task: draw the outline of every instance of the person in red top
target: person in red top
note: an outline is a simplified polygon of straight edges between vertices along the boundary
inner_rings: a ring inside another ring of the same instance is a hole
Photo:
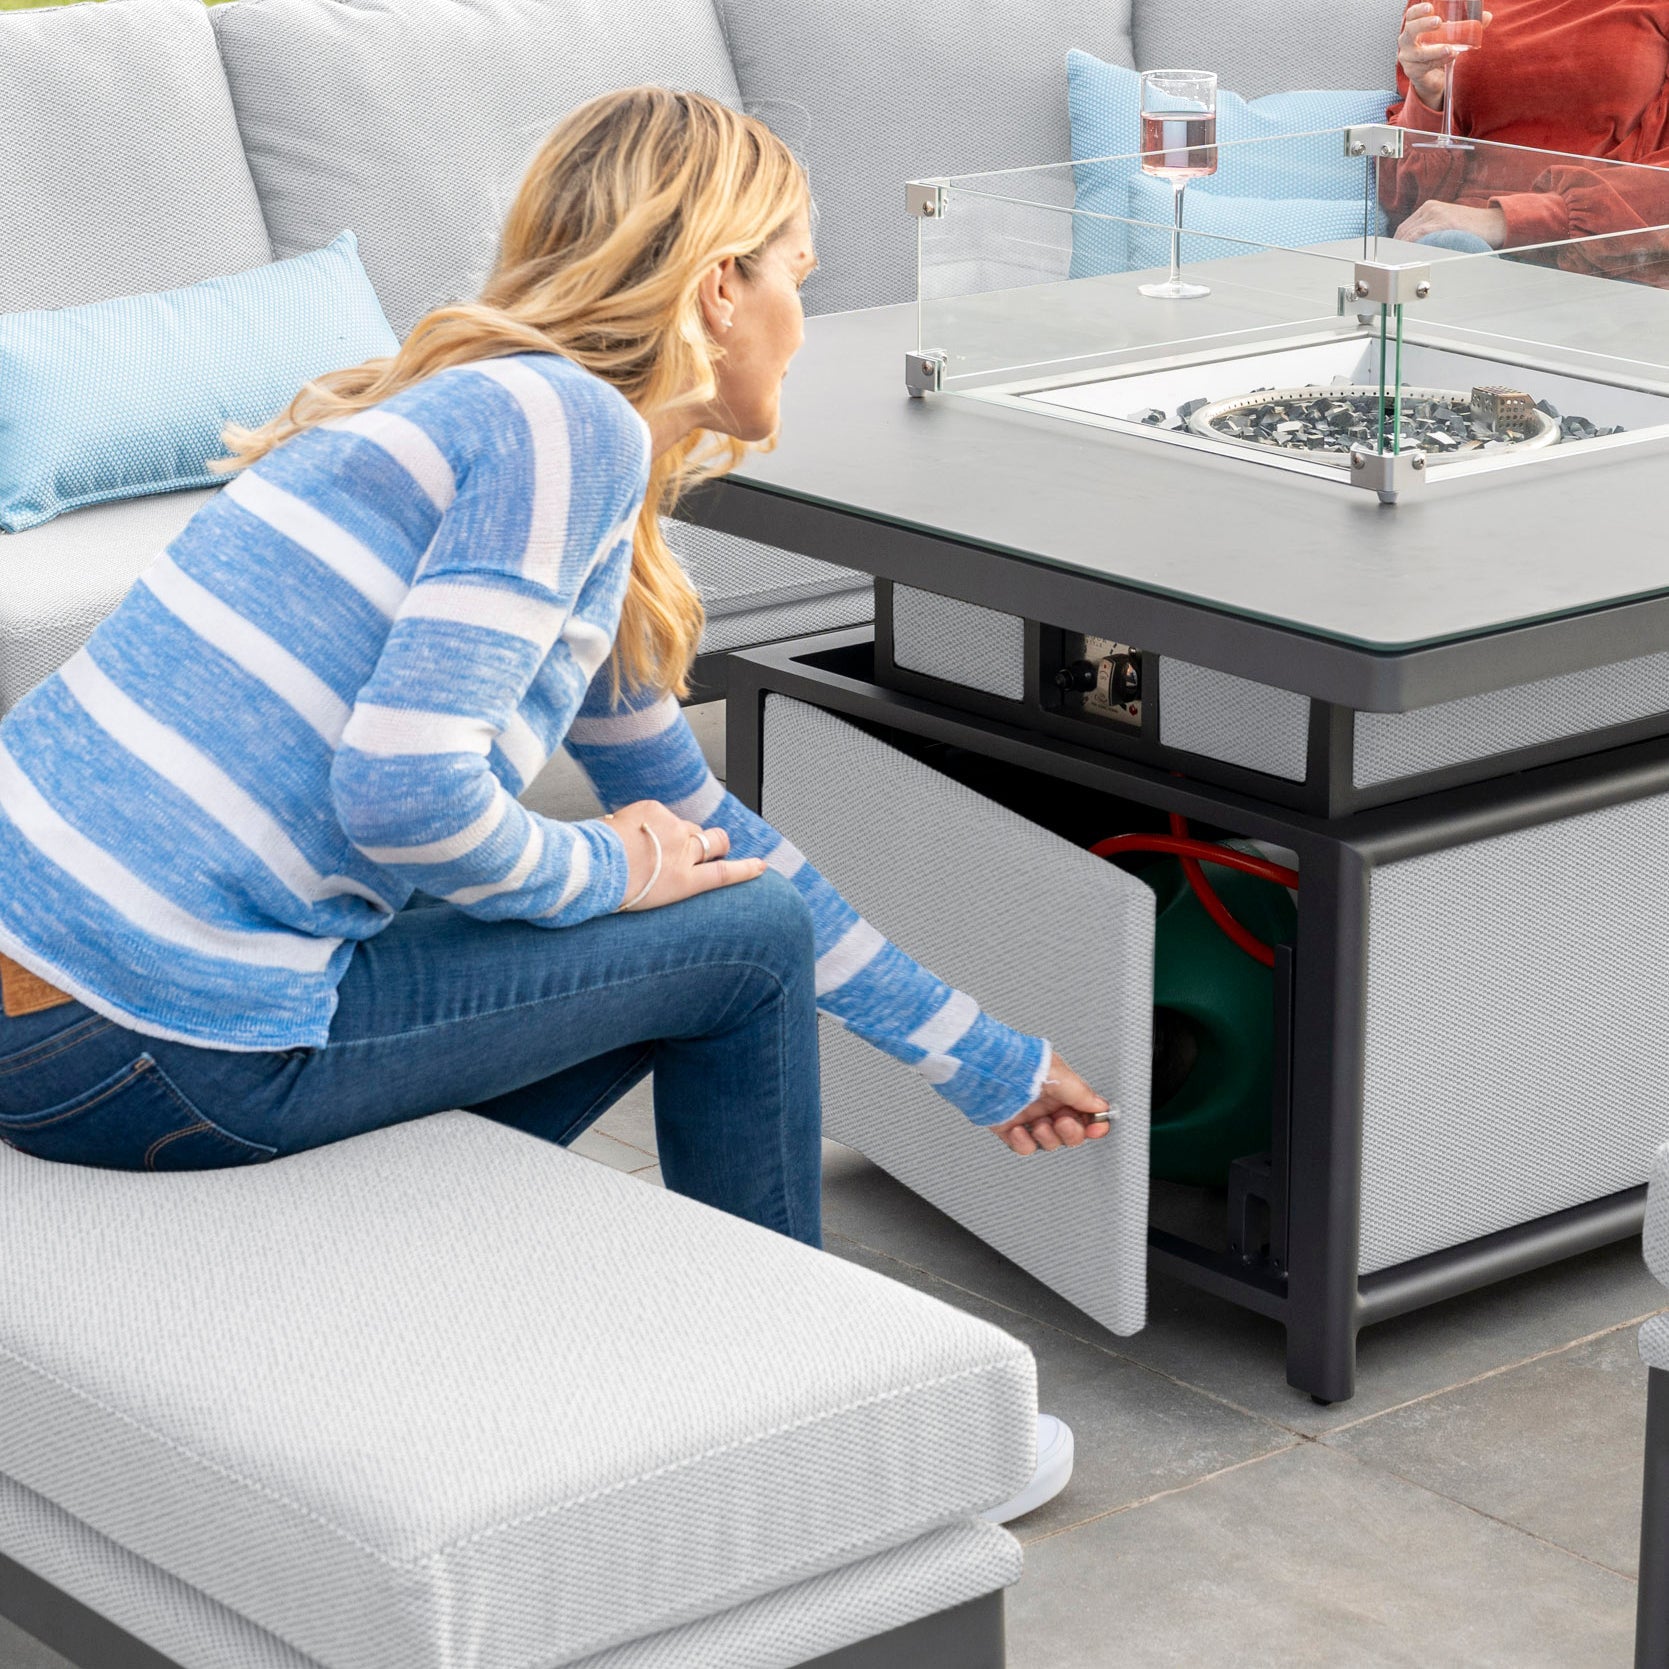
[[[1669,285],[1669,188],[1669,176],[1627,168],[1592,168],[1528,153],[1550,152],[1669,167],[1669,0],[1496,0],[1481,50],[1459,53],[1454,78],[1454,134],[1492,143],[1481,148],[1445,150],[1411,142],[1403,162],[1382,172],[1382,198],[1396,237],[1465,250],[1519,250],[1564,243],[1533,257],[1573,270]],[[1405,96],[1388,113],[1390,121],[1426,136],[1441,132],[1445,63],[1456,48],[1431,45],[1426,38],[1440,26],[1432,5],[1421,1],[1406,8],[1398,44],[1398,90]],[[1597,243],[1567,243],[1596,234],[1613,234]]]

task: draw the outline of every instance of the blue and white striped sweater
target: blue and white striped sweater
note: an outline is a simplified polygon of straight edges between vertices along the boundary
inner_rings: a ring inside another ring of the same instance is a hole
[[[0,948],[99,1011],[139,1031],[215,1047],[259,1050],[323,1044],[348,958],[420,888],[480,917],[565,926],[618,908],[626,891],[626,853],[609,824],[555,822],[514,799],[565,740],[609,807],[653,797],[728,831],[737,855],[763,855],[807,897],[817,930],[819,1005],[843,1024],[919,1070],[976,1122],[1008,1118],[1037,1094],[1048,1046],[1002,1026],[884,941],[787,842],[720,788],[672,700],[615,701],[608,657],[630,569],[632,531],[648,475],[648,430],[617,392],[555,355],[522,355],[440,373],[372,410],[301,435],[240,476],[197,515],[83,649],[0,723]]]

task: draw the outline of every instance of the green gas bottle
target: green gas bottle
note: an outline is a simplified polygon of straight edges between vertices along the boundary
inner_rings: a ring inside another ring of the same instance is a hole
[[[1224,1184],[1232,1160],[1269,1149],[1274,1048],[1274,972],[1241,949],[1217,926],[1200,903],[1176,858],[1148,859],[1132,871],[1156,892],[1153,1073],[1151,1104],[1151,1172],[1159,1178],[1191,1184]],[[1290,894],[1277,884],[1206,862],[1202,865],[1218,896],[1242,925],[1267,945],[1293,941],[1297,913]]]

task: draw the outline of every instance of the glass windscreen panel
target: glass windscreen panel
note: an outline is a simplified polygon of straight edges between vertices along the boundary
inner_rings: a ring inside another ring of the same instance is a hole
[[[1669,436],[1669,171],[1380,126],[1218,144],[1190,122],[1169,133],[1157,123],[1144,152],[913,185],[919,220],[919,353],[937,360],[940,389],[1244,458],[1375,489],[1386,497],[1435,481],[1547,458],[1551,447],[1606,447]]]
[[[918,219],[918,347],[943,356],[943,387],[956,392],[1015,378],[1073,376],[1162,353],[1219,353],[1306,325],[1333,330],[1340,320],[1339,287],[1352,278],[1352,264],[1383,229],[1371,161],[1347,155],[1342,131],[1201,146],[1199,134],[1178,135],[1177,148],[919,183],[913,193],[936,192],[931,212]],[[1171,273],[1173,257],[1188,286],[1208,293],[1177,301],[1145,294]]]
[[[1402,310],[1400,386],[1406,408],[1422,403],[1409,395],[1424,389],[1465,391],[1476,411],[1422,435],[1404,424],[1403,444],[1419,444],[1435,459],[1472,455],[1502,463],[1554,446],[1625,444],[1669,432],[1669,169],[1471,141],[1444,146],[1438,135],[1409,133],[1402,158],[1378,161],[1376,193],[1387,224],[1374,249],[1379,260],[1431,262],[1429,295]]]

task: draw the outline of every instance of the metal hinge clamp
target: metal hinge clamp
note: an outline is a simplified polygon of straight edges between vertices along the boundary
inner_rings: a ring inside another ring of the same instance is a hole
[[[1405,155],[1406,129],[1389,124],[1373,124],[1345,128],[1344,149],[1347,158],[1401,159]]]
[[[1396,503],[1399,493],[1426,485],[1427,474],[1425,454],[1417,448],[1396,453],[1383,453],[1360,450],[1352,451],[1350,479],[1352,485],[1376,492],[1383,503]]]
[[[1431,267],[1429,263],[1394,265],[1359,260],[1354,266],[1354,298],[1358,301],[1394,306],[1426,300],[1431,292]]]
[[[943,219],[946,209],[947,195],[946,186],[939,183],[915,181],[906,184],[906,205],[910,214],[920,219]]]
[[[911,351],[906,356],[906,386],[911,398],[921,398],[926,394],[941,392],[943,384],[943,375],[947,357],[941,350]]]

